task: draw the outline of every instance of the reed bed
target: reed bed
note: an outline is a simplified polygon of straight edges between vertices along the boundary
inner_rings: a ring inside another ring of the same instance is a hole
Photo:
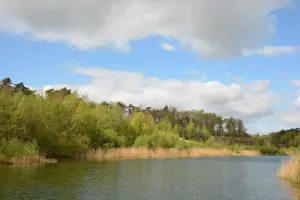
[[[241,156],[260,156],[261,154],[259,150],[241,150],[237,153]]]
[[[57,163],[57,160],[53,159],[46,159],[45,157],[39,156],[26,156],[22,157],[17,157],[2,159],[0,160],[0,164],[9,164],[7,165],[14,164],[25,164],[42,163]]]
[[[277,176],[280,178],[291,181],[291,182],[295,184],[299,184],[300,182],[300,157],[299,155],[297,156],[291,157],[291,159],[282,161],[281,165],[277,172]]]
[[[180,149],[176,149],[172,148],[170,149],[158,148],[154,149],[144,148],[121,148],[117,149],[113,149],[103,150],[104,149],[91,150],[89,151],[83,156],[89,160],[103,161],[101,160],[108,160],[131,159],[154,159],[175,158],[186,158],[212,156],[232,156],[232,152],[227,149],[216,149],[202,148]]]

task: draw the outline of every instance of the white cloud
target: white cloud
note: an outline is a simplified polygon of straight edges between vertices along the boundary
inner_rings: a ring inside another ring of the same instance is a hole
[[[121,71],[114,71],[101,68],[79,68],[75,71],[81,74],[90,76],[94,79],[88,84],[76,85],[68,85],[68,87],[79,92],[88,94],[90,99],[98,102],[105,101],[121,101],[128,104],[132,103],[137,105],[141,104],[156,107],[162,107],[166,105],[175,106],[181,109],[187,110],[194,109],[204,109],[209,112],[215,112],[225,116],[231,116],[240,117],[244,119],[253,119],[269,115],[273,112],[273,105],[277,99],[277,96],[268,90],[270,81],[255,81],[246,85],[230,84],[225,84],[218,81],[209,82],[193,81],[182,81],[174,79],[170,79],[164,80],[153,77],[146,77],[140,73]],[[52,87],[58,88],[66,86],[64,85],[52,86],[44,86],[48,89]]]
[[[27,36],[31,36],[39,40],[55,41],[68,43],[82,49],[87,49],[106,46],[112,46],[125,51],[130,51],[130,42],[146,38],[153,35],[177,39],[182,46],[198,53],[207,58],[221,58],[238,56],[243,54],[243,49],[257,49],[264,45],[268,38],[276,32],[276,19],[272,12],[287,6],[292,0],[229,0],[225,1],[213,0],[187,0],[183,1],[177,0],[172,1],[168,0],[155,1],[151,0],[57,0],[48,1],[40,0],[0,0],[0,30]]]
[[[175,49],[175,47],[168,43],[163,43],[161,44],[161,48],[162,48],[168,51],[174,51]]]
[[[266,46],[264,47],[259,49],[253,50],[244,50],[244,56],[250,56],[254,54],[270,57],[272,56],[276,56],[284,54],[290,54],[295,53],[300,50],[298,46]]]
[[[295,86],[299,86],[300,88],[300,80],[291,80],[290,83],[291,84]]]
[[[294,103],[294,105],[295,107],[300,109],[300,96],[299,96]]]
[[[283,112],[282,112],[280,117],[284,123],[288,125],[290,129],[291,128],[294,127],[294,128],[296,127],[300,127],[299,124],[300,126],[300,112],[296,110],[293,111]]]

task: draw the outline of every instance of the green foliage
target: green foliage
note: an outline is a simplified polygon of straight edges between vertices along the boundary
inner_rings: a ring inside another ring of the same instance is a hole
[[[155,147],[170,148],[174,148],[178,139],[179,139],[178,136],[174,135],[172,132],[160,131],[155,136],[155,142],[154,140]]]
[[[138,137],[135,141],[133,146],[136,147],[140,147],[155,148],[159,147],[164,148],[174,148],[176,144],[179,139],[179,137],[175,135],[171,132],[162,131],[158,131],[157,133],[150,135],[142,135]]]
[[[141,135],[150,135],[154,132],[155,126],[154,120],[152,116],[152,115],[147,114],[140,112],[136,112],[138,113],[135,113],[134,117],[131,122],[131,124],[135,129],[138,136]]]
[[[201,137],[204,142],[208,140],[210,136],[209,130],[207,129],[205,125],[202,127],[201,133]]]
[[[259,146],[259,150],[262,155],[285,155],[285,152],[280,150],[279,148],[271,146],[270,147],[266,146],[261,146],[260,148]]]
[[[175,148],[183,149],[194,148],[199,148],[203,147],[203,144],[199,142],[195,141],[191,141],[185,140],[180,138],[177,142],[175,146]]]
[[[204,147],[221,148],[226,147],[237,148],[260,147],[262,154],[281,154],[279,148],[299,147],[300,143],[300,129],[294,129],[273,133],[268,136],[252,136],[247,134],[242,120],[232,118],[223,118],[213,113],[206,113],[202,110],[194,111],[179,111],[175,108],[167,106],[159,109],[136,107],[131,104],[127,106],[120,102],[115,103],[103,102],[99,104],[88,100],[87,96],[83,96],[66,88],[58,90],[51,89],[46,91],[46,96],[40,96],[22,83],[13,84],[9,78],[5,78],[0,83],[0,125],[1,157],[43,153],[48,157],[69,157],[84,153],[87,149],[106,148],[134,147],[163,148],[185,148]],[[3,141],[8,141],[6,145]],[[267,146],[276,146],[276,148]]]
[[[31,142],[24,142],[19,140],[15,138],[9,140],[5,140],[3,138],[0,142],[0,158],[1,156],[4,161],[4,159],[15,158],[19,158],[29,156],[38,156],[39,154],[37,143],[34,141],[30,143]],[[0,159],[1,161],[1,157]]]
[[[179,136],[179,133],[180,129],[178,125],[176,124],[173,129],[173,133],[177,136]]]
[[[133,147],[137,147],[136,148],[142,147],[153,148],[153,142],[154,140],[152,135],[139,135],[141,136],[137,137],[133,145]]]
[[[195,125],[193,121],[194,120],[190,120],[188,124],[186,126],[186,131],[187,133],[186,138],[188,139],[192,139],[193,135],[195,131]]]
[[[168,118],[163,118],[158,124],[158,129],[159,131],[163,131],[172,132],[172,130],[173,128],[171,123]]]

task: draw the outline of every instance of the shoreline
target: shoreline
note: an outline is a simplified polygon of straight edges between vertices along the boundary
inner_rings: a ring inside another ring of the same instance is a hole
[[[28,157],[22,157],[16,158],[18,157],[9,158],[5,158],[1,160],[0,161],[0,166],[3,165],[14,165],[31,164],[40,164],[51,163],[55,163],[59,162],[55,159],[49,159],[44,157],[38,156],[32,156]]]
[[[289,160],[283,160],[278,170],[277,171],[277,177],[288,181],[297,188],[300,189],[300,155],[295,155],[297,156],[291,156]]]
[[[89,161],[103,161],[124,160],[147,159],[165,159],[188,158],[215,157],[227,157],[258,156],[268,156],[261,154],[259,150],[245,150],[233,151],[227,148],[219,148],[221,149],[213,148],[190,148],[186,149],[172,148],[157,148],[153,149],[147,148],[135,148],[131,147],[129,148],[120,148],[104,149],[88,150],[86,153],[72,157],[70,159],[74,158]],[[16,158],[12,158],[0,160],[0,165],[7,165],[30,164],[36,164],[57,163],[60,158],[47,158],[40,156],[31,156],[33,157]]]
[[[179,149],[174,148],[168,149],[158,148],[154,149],[144,148],[121,148],[117,149],[113,149],[103,150],[101,149],[88,151],[85,155],[79,156],[83,159],[90,161],[95,161],[118,160],[122,160],[145,159],[165,159],[180,158],[215,157],[240,156],[260,156],[259,151],[253,150],[247,150],[239,151],[239,154],[237,154],[228,149],[224,148],[225,149],[201,148]]]

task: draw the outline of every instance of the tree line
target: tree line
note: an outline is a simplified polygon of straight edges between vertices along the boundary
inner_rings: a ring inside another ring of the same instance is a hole
[[[23,83],[13,84],[10,78],[5,78],[0,83],[0,154],[7,154],[12,148],[7,146],[26,145],[37,150],[48,157],[67,157],[80,154],[91,148],[95,149],[100,148],[143,147],[154,148],[158,147],[169,148],[184,148],[208,146],[217,147],[232,146],[236,145],[263,146],[268,144],[273,145],[273,140],[266,141],[259,136],[253,136],[247,133],[243,120],[231,117],[225,118],[214,113],[208,113],[203,110],[180,111],[174,107],[154,108],[142,106],[127,105],[121,102],[105,102],[97,103],[89,100],[87,96],[81,95],[74,91],[64,88],[58,90],[52,89],[45,91],[45,94],[39,94],[27,87]]]

